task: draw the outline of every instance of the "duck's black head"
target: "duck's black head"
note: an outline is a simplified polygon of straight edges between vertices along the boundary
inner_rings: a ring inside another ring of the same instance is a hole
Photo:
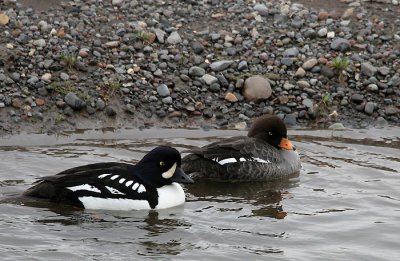
[[[186,174],[182,171],[181,166],[181,156],[179,152],[175,149],[171,147],[167,146],[158,146],[143,157],[136,165],[136,172],[141,179],[148,184],[157,187],[161,187],[165,185],[171,184],[172,182],[185,183],[193,183],[193,180]]]
[[[291,142],[287,138],[287,129],[282,119],[275,115],[264,115],[256,119],[255,119],[251,127],[248,132],[248,137],[251,137],[265,141],[277,148],[285,149],[289,150],[293,150],[294,148]]]

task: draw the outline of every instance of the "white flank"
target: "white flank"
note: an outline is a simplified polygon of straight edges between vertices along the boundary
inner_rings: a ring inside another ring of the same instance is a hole
[[[132,190],[136,190],[140,184],[139,183],[135,183],[132,187]]]
[[[119,176],[120,175],[115,175],[113,176],[109,179],[113,180],[117,179]]]
[[[123,193],[116,189],[112,187],[106,186],[106,187],[112,194],[121,195],[125,195],[125,193]]]
[[[238,161],[234,158],[228,158],[224,159],[217,162],[221,165],[224,165],[230,163],[235,163]]]
[[[82,184],[84,185],[80,185],[71,187],[68,187],[66,188],[72,191],[84,190],[98,193],[101,193],[101,191],[95,187],[88,184]]]
[[[99,175],[98,178],[101,179],[102,179],[112,174],[101,174],[103,175]]]
[[[124,183],[126,179],[125,178],[121,178],[119,181],[120,184]]]
[[[268,160],[265,160],[257,157],[253,157],[252,159],[257,162],[262,163],[269,163],[267,164],[272,163]]]
[[[138,193],[142,193],[147,191],[146,190],[144,186],[142,185],[140,185],[137,190]]]
[[[223,165],[227,164],[234,163],[238,162],[235,158],[228,158],[220,160],[218,158],[214,158],[213,161],[217,162],[218,164]],[[253,161],[260,163],[268,163],[266,164],[272,163],[268,160],[265,160],[257,157],[253,157],[249,160],[248,160],[245,158],[241,157],[240,159],[239,157],[239,162]]]
[[[172,177],[175,172],[177,165],[175,162],[174,164],[170,169],[163,173],[162,172],[162,177],[166,179],[168,179]]]
[[[125,187],[129,187],[133,182],[134,181],[131,180],[127,181],[125,185],[127,186]]]
[[[181,186],[177,183],[174,182],[170,185],[166,185],[162,187],[157,189],[159,196],[158,200],[158,204],[155,209],[163,209],[173,207],[184,204],[185,200],[185,194]]]
[[[121,199],[107,198],[89,197],[79,197],[79,199],[82,203],[85,209],[94,209],[117,210],[122,210],[126,211],[133,210],[147,210],[151,209],[149,204],[147,200],[143,200]]]

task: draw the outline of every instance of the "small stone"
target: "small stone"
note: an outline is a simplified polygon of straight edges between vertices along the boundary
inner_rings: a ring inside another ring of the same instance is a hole
[[[378,117],[375,122],[374,125],[375,127],[379,128],[383,128],[388,126],[389,125],[387,121],[382,117]]]
[[[247,61],[241,61],[240,63],[239,61],[238,67],[238,71],[240,71],[247,70],[248,68],[248,66]]]
[[[167,39],[167,42],[170,44],[174,44],[172,45],[178,44],[182,42],[182,40],[178,32],[176,31],[175,31],[171,33]]]
[[[372,102],[367,102],[365,105],[365,106],[364,110],[366,114],[371,115],[372,115],[373,112],[375,108],[375,104]]]
[[[313,101],[310,99],[304,99],[302,102],[302,104],[308,108],[313,108]]]
[[[36,98],[35,101],[36,105],[38,106],[42,106],[46,103],[45,102],[44,100],[40,98]]]
[[[112,117],[116,116],[117,113],[115,109],[111,106],[107,106],[105,109],[106,115]]]
[[[168,87],[166,86],[168,85],[162,84],[157,87],[157,92],[161,97],[165,97],[170,95],[170,92]]]
[[[0,16],[0,25],[6,25],[8,24],[10,19],[8,15],[4,13],[1,13]]]
[[[370,77],[375,75],[378,70],[377,69],[377,68],[370,63],[368,62],[363,62],[365,63],[361,63],[361,73],[363,73],[365,75]]]
[[[390,68],[385,66],[381,66],[383,67],[379,67],[378,70],[379,73],[384,76],[388,75],[390,72]]]
[[[233,94],[234,93],[229,92],[225,95],[225,100],[229,101],[229,102],[233,103],[238,101],[237,97]]]
[[[269,81],[265,78],[261,76],[256,75],[248,78],[245,80],[243,94],[246,99],[250,101],[254,101],[265,100],[269,98],[272,94],[272,90]]]
[[[353,94],[352,96],[351,94],[350,100],[356,103],[360,103],[364,100],[364,96],[360,94]]]
[[[154,34],[155,34],[158,41],[158,42],[163,43],[165,42],[165,38],[166,32],[160,29],[156,28],[154,29],[153,30]]]
[[[325,11],[321,11],[318,15],[318,20],[322,20],[323,21],[328,19],[329,15],[329,13]]]
[[[302,68],[305,70],[309,70],[313,68],[314,66],[318,64],[318,60],[315,58],[311,58],[313,59],[310,59],[303,63]]]
[[[398,115],[400,112],[400,110],[397,108],[393,106],[387,106],[385,109],[385,115],[389,116],[394,115]]]
[[[370,84],[367,86],[367,90],[371,91],[372,92],[377,92],[379,89],[377,84]]]
[[[331,43],[330,47],[331,49],[339,51],[344,52],[350,49],[351,46],[350,43],[347,39],[341,38],[335,38]]]
[[[108,48],[115,48],[119,46],[120,44],[120,42],[118,41],[110,41],[106,43],[105,42],[105,47]]]
[[[296,77],[304,77],[306,75],[306,71],[301,67],[299,67],[295,74]]]
[[[168,96],[168,97],[163,98],[162,101],[164,104],[172,104],[173,102],[172,97]]]
[[[261,15],[267,15],[268,13],[268,9],[265,4],[256,4],[253,8],[253,10],[257,12]]]
[[[46,41],[43,39],[37,39],[39,40],[35,40],[34,39],[33,44],[38,47],[42,47],[42,48],[46,46]]]
[[[70,77],[69,76],[67,73],[61,72],[60,74],[60,78],[64,81],[68,81]]]
[[[87,48],[81,48],[79,51],[78,55],[83,58],[88,57],[89,55],[90,50]]]
[[[288,49],[287,49],[283,52],[283,56],[286,57],[296,57],[299,53],[299,51],[297,47],[293,47]]]
[[[200,42],[196,41],[192,43],[192,48],[194,53],[196,54],[200,54],[204,51],[204,47]]]
[[[217,72],[227,69],[233,62],[234,61],[228,60],[220,60],[222,61],[217,61],[210,64],[210,67],[212,71]]]
[[[209,74],[206,74],[202,76],[202,78],[206,84],[210,86],[211,84],[219,82],[217,81],[219,80],[215,77]]]
[[[73,92],[69,92],[64,98],[65,102],[73,109],[76,110],[80,110],[85,107],[86,107],[86,103],[81,99],[74,93]]]
[[[305,80],[301,80],[297,82],[297,84],[300,88],[304,89],[305,88],[310,88],[310,84],[306,81]]]
[[[330,38],[331,39],[335,37],[335,32],[331,32],[333,31],[327,33],[327,38]]]
[[[18,109],[22,107],[22,101],[20,99],[16,98],[15,98],[13,99],[12,100],[12,104],[11,102],[12,107],[16,108]]]
[[[118,6],[119,6],[125,1],[123,0],[112,0],[112,4]]]
[[[346,9],[342,16],[342,19],[347,19],[353,16],[354,14],[354,8],[350,8]]]
[[[205,73],[205,69],[201,68],[202,67],[192,66],[189,70],[189,75],[191,76],[200,77],[204,75]]]
[[[320,31],[319,29],[317,33],[319,37],[323,37],[327,36],[328,31],[326,27],[323,28],[320,29]]]
[[[44,81],[50,82],[52,77],[52,74],[50,73],[44,73],[46,74],[42,75],[41,79]]]
[[[293,59],[289,57],[284,57],[281,59],[281,63],[284,65],[288,66],[292,66],[293,64]]]

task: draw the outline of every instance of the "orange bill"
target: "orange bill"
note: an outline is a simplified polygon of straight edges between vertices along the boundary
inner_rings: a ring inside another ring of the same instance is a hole
[[[280,144],[278,146],[283,149],[289,150],[293,150],[293,148],[294,148],[292,143],[286,138],[282,138]]]

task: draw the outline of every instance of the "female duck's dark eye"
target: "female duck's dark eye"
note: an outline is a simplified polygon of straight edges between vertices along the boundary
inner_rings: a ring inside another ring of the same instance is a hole
[[[164,165],[165,167],[165,162],[161,161],[160,160],[159,165],[163,167]]]

